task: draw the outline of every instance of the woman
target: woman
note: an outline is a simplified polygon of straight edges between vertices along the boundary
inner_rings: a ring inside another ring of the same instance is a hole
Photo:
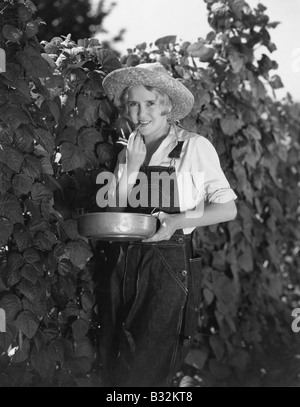
[[[206,138],[178,127],[175,122],[185,117],[193,107],[194,97],[182,83],[175,79],[158,63],[118,69],[107,75],[103,82],[103,87],[107,95],[136,126],[129,138],[127,146],[120,152],[115,172],[117,183],[112,185],[109,196],[109,202],[124,202],[127,211],[152,214],[158,218],[160,227],[153,236],[142,241],[123,243],[118,261],[112,276],[110,291],[110,305],[103,328],[103,339],[102,346],[104,366],[113,368],[114,386],[170,386],[174,375],[185,358],[196,330],[200,304],[201,274],[201,258],[193,258],[191,236],[195,228],[232,220],[236,217],[235,195],[223,173],[215,149]]]

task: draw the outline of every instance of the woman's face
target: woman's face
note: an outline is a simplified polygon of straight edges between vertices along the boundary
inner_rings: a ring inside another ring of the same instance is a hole
[[[166,134],[166,132],[169,127],[166,114],[162,116],[162,107],[161,107],[157,96],[153,92],[149,91],[142,85],[136,85],[129,90],[128,95],[128,113],[133,123],[137,125],[142,124],[139,130],[142,135],[146,137],[149,136],[156,138]]]

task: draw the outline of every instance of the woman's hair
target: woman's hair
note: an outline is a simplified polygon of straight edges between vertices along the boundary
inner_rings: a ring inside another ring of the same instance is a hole
[[[162,112],[161,115],[163,116],[167,115],[171,112],[172,108],[172,102],[170,98],[167,94],[160,90],[154,87],[150,86],[143,85],[148,91],[154,93],[156,96],[160,106],[162,108]],[[125,115],[123,116],[128,116],[128,99],[129,91],[136,85],[134,85],[126,88],[125,88],[120,97],[120,108],[121,114]]]

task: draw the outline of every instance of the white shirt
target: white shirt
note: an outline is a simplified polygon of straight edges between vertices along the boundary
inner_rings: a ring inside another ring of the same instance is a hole
[[[204,210],[204,203],[226,203],[237,198],[237,196],[231,188],[220,165],[220,161],[217,153],[211,142],[204,137],[172,125],[168,136],[163,140],[158,149],[154,152],[148,165],[151,166],[162,166],[169,167],[171,163],[175,166],[179,197],[180,212],[186,212],[188,216],[193,216],[193,209],[202,207]],[[116,180],[120,180],[126,161],[126,148],[119,153],[115,174]],[[181,152],[180,158],[173,160],[167,157],[177,144],[178,141],[184,141]],[[182,229],[185,234],[191,233],[196,227]],[[115,192],[110,189],[109,194],[110,198]]]

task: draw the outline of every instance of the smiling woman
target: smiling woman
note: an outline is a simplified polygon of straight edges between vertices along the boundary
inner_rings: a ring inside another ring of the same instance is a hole
[[[216,151],[208,139],[177,126],[178,121],[188,115],[194,105],[194,96],[181,82],[176,79],[159,63],[145,63],[136,66],[118,69],[108,74],[103,81],[103,87],[108,98],[124,111],[136,128],[129,137],[127,147],[120,152],[115,172],[116,182],[112,183],[108,196],[108,203],[115,202],[116,195],[126,205],[120,209],[131,214],[142,213],[159,219],[158,227],[153,236],[135,241],[129,241],[127,245],[122,246],[118,262],[111,275],[110,286],[106,288],[107,313],[101,326],[102,355],[105,370],[111,373],[107,385],[126,386],[170,386],[174,375],[188,351],[196,331],[200,303],[201,269],[201,257],[194,258],[192,246],[192,233],[196,227],[232,220],[236,216],[235,195],[222,171]],[[137,186],[144,202],[133,206]],[[180,176],[188,174],[188,178],[180,185]],[[167,174],[168,183],[163,182],[163,174]]]

